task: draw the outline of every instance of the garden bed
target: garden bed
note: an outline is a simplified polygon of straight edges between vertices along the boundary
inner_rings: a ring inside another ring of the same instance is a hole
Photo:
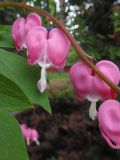
[[[34,128],[36,128],[40,135],[39,142],[40,140],[40,146],[36,146],[34,143],[29,146],[28,149],[30,160],[102,160],[108,160],[119,159],[120,155],[120,152],[110,149],[109,147],[104,140],[101,135],[97,124],[97,120],[95,121],[90,120],[88,116],[88,108],[89,104],[85,103],[80,104],[72,99],[60,98],[55,98],[51,100],[51,103],[53,114],[51,115],[45,111],[40,107],[36,107],[36,109],[32,109],[21,114],[17,115],[17,120],[18,119],[20,123],[26,123],[29,127]]]

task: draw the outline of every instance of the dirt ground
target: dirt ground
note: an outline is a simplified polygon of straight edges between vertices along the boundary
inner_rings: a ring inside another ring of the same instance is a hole
[[[39,140],[40,142],[40,146],[36,146],[36,144],[32,144],[28,147],[28,151],[30,158],[30,160],[102,160],[120,160],[120,153],[118,150],[114,150],[110,149],[110,148],[104,140],[101,135],[98,127],[97,120],[93,121],[88,117],[88,109],[89,105],[90,104],[86,103],[81,104],[72,100],[72,99],[61,98],[59,99],[53,99],[50,101],[51,103],[53,114],[51,115],[45,111],[40,107],[36,107],[36,109],[27,111],[18,115],[17,118],[18,119],[20,123],[25,123],[30,127],[34,128],[38,131],[40,136]]]

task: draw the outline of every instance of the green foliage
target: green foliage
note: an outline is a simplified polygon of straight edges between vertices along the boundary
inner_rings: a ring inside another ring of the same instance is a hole
[[[0,47],[10,48],[14,48],[12,37],[11,30],[11,26],[5,25],[0,25]]]
[[[24,142],[19,126],[18,122],[4,110],[0,110],[0,147],[1,145],[0,150],[0,159],[3,160],[28,160],[28,158],[25,145]]]
[[[73,92],[73,88],[70,82],[69,75],[69,73],[64,72],[61,72],[57,73],[50,73],[48,74],[49,82],[50,86],[49,84],[49,88],[48,92],[50,96],[50,98],[54,98],[53,97],[57,99],[62,98],[60,97],[65,97],[66,99],[66,101],[70,99],[68,98],[73,98],[74,93]]]
[[[73,47],[71,47],[67,58],[67,62],[66,65],[70,65],[75,63],[75,62],[79,60],[79,56],[78,55]]]
[[[19,91],[21,90],[25,95],[28,99],[26,101],[29,99],[29,103],[30,101],[31,105],[33,104],[37,104],[43,106],[48,112],[52,112],[51,111],[49,104],[47,93],[45,93],[41,94],[38,89],[37,86],[37,82],[39,79],[39,72],[40,72],[39,68],[32,66],[28,65],[25,58],[24,58],[20,56],[4,50],[0,49],[0,74],[2,75],[14,83],[20,88]],[[10,82],[6,80],[6,82],[8,82],[9,83],[5,85],[9,87]],[[7,95],[11,96],[10,95],[12,92],[13,91],[9,91]],[[13,89],[11,88],[15,85],[11,86],[10,87],[12,87],[7,89],[9,90]],[[22,101],[25,99],[21,99],[21,103],[24,103]],[[6,100],[9,105],[9,102],[6,98]],[[17,93],[20,97],[21,93],[20,92],[20,96],[19,93]],[[13,107],[11,105],[11,103],[9,107]],[[23,104],[19,105],[21,106]],[[22,95],[21,98],[23,97]],[[18,109],[17,107],[16,110]],[[1,98],[2,100],[2,97]]]
[[[117,61],[120,57],[120,47],[118,47],[111,45],[107,45],[105,48],[105,49],[108,59],[115,61],[116,60]]]
[[[0,108],[5,109],[10,112],[20,111],[23,110],[30,108],[32,104],[31,103],[21,89],[13,82],[7,78],[0,74]]]
[[[113,23],[115,32],[120,32],[120,12],[113,12],[112,17],[111,15]]]
[[[113,35],[114,32],[119,32],[120,26],[120,15],[119,11],[114,11],[114,13],[112,9],[114,6],[114,2],[116,2],[116,0],[109,0],[111,1],[105,0],[81,0],[83,1],[75,0],[68,0],[67,7],[68,16],[67,18],[69,23],[67,23],[68,26],[70,30],[74,35],[74,36],[83,49],[90,55],[94,57],[98,60],[102,59],[117,60],[119,57],[120,52],[118,40],[110,38],[110,35]],[[115,7],[119,6],[117,3]]]

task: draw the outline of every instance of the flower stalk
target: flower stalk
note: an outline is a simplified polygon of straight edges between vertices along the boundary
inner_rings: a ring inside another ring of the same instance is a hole
[[[90,60],[87,55],[87,54],[79,45],[73,36],[60,21],[56,19],[56,18],[45,11],[38,8],[33,7],[22,3],[8,2],[0,2],[0,7],[12,7],[26,9],[39,14],[49,18],[52,22],[56,24],[58,28],[59,28],[63,31],[70,41],[80,58],[93,70],[95,74],[99,76],[106,84],[112,88],[112,90],[113,90],[120,95],[120,88],[116,85],[101,72],[100,72]]]

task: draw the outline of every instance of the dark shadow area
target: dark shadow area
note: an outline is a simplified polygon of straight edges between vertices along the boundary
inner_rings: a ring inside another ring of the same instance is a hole
[[[41,107],[37,107],[35,110],[31,110],[20,114],[17,117],[20,123],[27,123],[28,127],[36,128],[40,135],[39,141],[41,142],[40,146],[36,146],[34,143],[29,146],[28,149],[30,160],[102,160],[112,160],[114,159],[119,160],[120,154],[119,150],[114,150],[109,147],[102,137],[98,127],[97,120],[93,121],[88,117],[88,108],[89,104],[85,103],[79,103],[70,99],[66,101],[66,99],[64,98],[61,98],[57,99],[53,99],[51,100],[51,104],[53,112],[53,116],[45,112]]]

